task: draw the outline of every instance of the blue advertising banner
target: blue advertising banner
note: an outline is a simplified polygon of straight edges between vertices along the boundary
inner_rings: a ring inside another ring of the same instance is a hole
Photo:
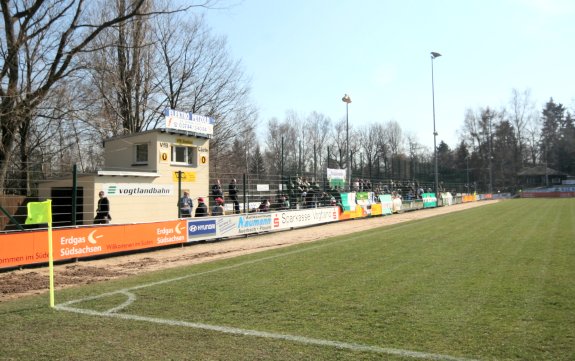
[[[215,235],[217,231],[216,223],[216,219],[207,219],[209,220],[195,221],[188,221],[187,227],[188,229],[188,239],[191,238],[204,237],[207,235]]]

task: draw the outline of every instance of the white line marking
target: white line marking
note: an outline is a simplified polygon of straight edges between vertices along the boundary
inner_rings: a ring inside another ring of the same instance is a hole
[[[136,295],[130,292],[124,291],[119,293],[125,294],[128,298],[125,302],[118,306],[108,310],[104,312],[108,314],[119,312],[118,311],[123,309],[127,307],[131,304],[135,302],[137,299]]]
[[[344,239],[327,243],[261,258],[247,261],[206,271],[122,289],[115,291],[70,301],[54,306],[58,310],[83,314],[87,315],[118,318],[122,319],[149,322],[174,326],[179,326],[225,333],[291,341],[311,345],[334,347],[354,351],[369,352],[430,360],[465,361],[478,361],[474,359],[456,357],[445,355],[391,348],[387,348],[351,343],[310,338],[299,336],[244,329],[165,319],[117,313],[127,307],[135,301],[136,297],[131,291],[178,281],[190,278],[232,269],[290,255],[317,249],[348,241],[348,239]],[[103,312],[85,309],[69,307],[74,304],[112,296],[119,294],[124,294],[129,298],[120,305]]]
[[[342,240],[334,242],[296,250],[261,258],[247,261],[227,266],[217,268],[201,272],[159,281],[122,289],[116,291],[104,293],[99,295],[92,296],[70,301],[60,304],[60,305],[65,306],[98,299],[120,294],[127,294],[132,291],[155,286],[183,280],[190,278],[237,268],[252,264],[303,252],[310,250],[318,249],[332,244],[344,242],[348,240]],[[125,307],[118,306],[114,310],[116,312]]]
[[[306,337],[245,329],[188,322],[140,316],[136,315],[102,312],[75,308],[57,304],[56,309],[71,312],[94,316],[110,317],[122,319],[148,322],[173,326],[178,326],[205,330],[237,335],[249,336],[288,341],[311,345],[332,347],[354,351],[368,352],[431,360],[464,361],[478,361],[473,359],[457,357],[446,355],[413,351],[391,348],[387,348],[351,343],[311,338]]]

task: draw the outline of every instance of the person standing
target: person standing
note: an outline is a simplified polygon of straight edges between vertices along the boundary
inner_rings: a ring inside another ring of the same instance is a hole
[[[220,216],[224,215],[224,208],[223,203],[224,205],[224,200],[221,198],[219,197],[215,199],[215,204],[212,208],[212,216]]]
[[[233,207],[235,215],[240,213],[240,209],[238,197],[237,183],[236,179],[232,179],[229,185],[228,193],[230,198],[233,203]]]
[[[99,194],[99,198],[96,212],[96,216],[94,220],[94,224],[106,224],[111,221],[110,210],[110,203],[104,192],[100,190]]]
[[[215,184],[212,187],[212,196],[214,203],[215,201],[215,199],[219,197],[223,199],[224,197],[222,189],[220,180],[218,179],[217,179]]]
[[[183,195],[180,199],[178,204],[180,211],[180,217],[184,218],[191,217],[192,213],[193,204],[193,200],[189,197],[189,193],[186,191],[184,191]]]
[[[200,197],[199,199],[198,197],[198,205],[195,212],[195,217],[203,217],[208,216],[208,210],[207,206],[204,202],[204,198]]]

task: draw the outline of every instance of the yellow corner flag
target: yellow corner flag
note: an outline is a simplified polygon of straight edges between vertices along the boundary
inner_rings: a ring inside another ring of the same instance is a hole
[[[49,262],[50,290],[50,307],[55,307],[54,298],[54,278],[52,232],[52,217],[51,200],[49,199],[43,202],[29,202],[27,205],[28,215],[25,224],[37,224],[48,223],[48,240]]]
[[[34,224],[51,223],[51,199],[43,202],[29,202],[27,205],[28,214],[26,219],[25,224]]]

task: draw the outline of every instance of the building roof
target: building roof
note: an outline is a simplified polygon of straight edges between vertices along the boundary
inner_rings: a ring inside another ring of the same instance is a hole
[[[182,130],[169,128],[155,128],[135,133],[131,133],[119,135],[108,138],[104,140],[104,142],[137,136],[144,134],[151,133],[163,133],[174,134],[184,136],[200,138],[207,139],[211,139],[212,137],[211,135]]]
[[[567,174],[550,168],[543,165],[539,165],[541,166],[529,167],[523,168],[522,170],[518,172],[518,176],[546,176],[544,175],[551,176],[567,176]]]
[[[98,176],[119,176],[148,177],[152,177],[156,178],[161,176],[161,174],[157,172],[145,172],[123,171],[119,171],[113,170],[115,171],[105,170],[99,170],[97,173]]]

